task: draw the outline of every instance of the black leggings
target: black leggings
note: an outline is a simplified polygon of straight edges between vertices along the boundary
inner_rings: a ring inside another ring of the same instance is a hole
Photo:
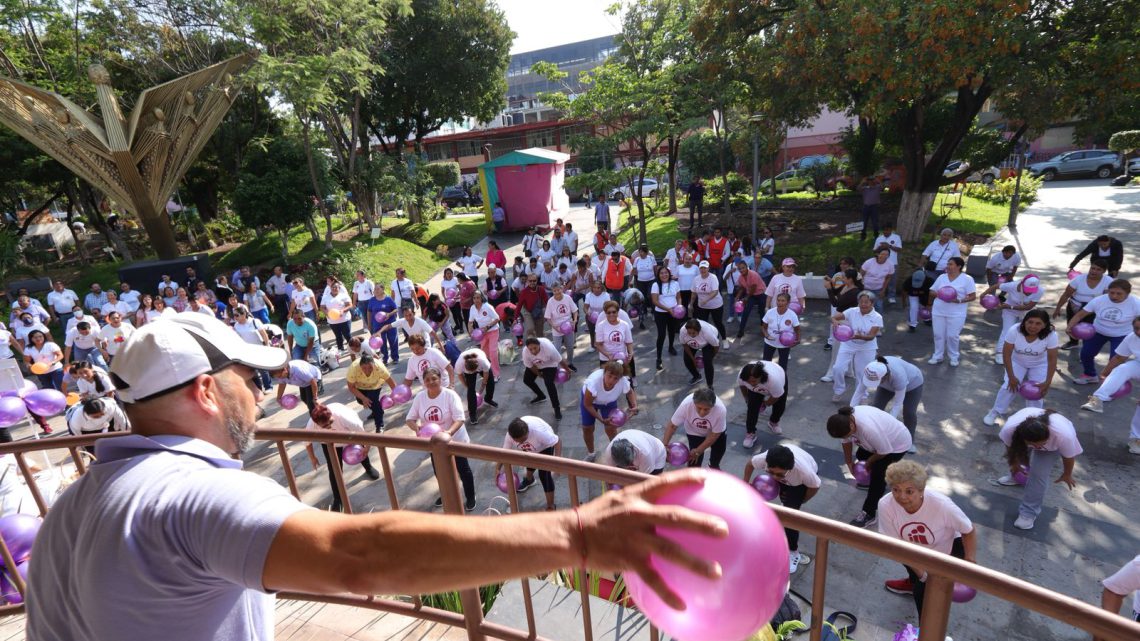
[[[349,341],[351,337],[351,321],[336,323],[329,323],[329,326],[334,336],[337,348],[340,352],[345,349],[345,343]]]
[[[463,486],[465,497],[467,503],[474,503],[476,499],[473,473],[467,458],[465,457],[455,457],[455,466]],[[433,458],[432,463],[433,472],[436,472]]]
[[[475,420],[477,416],[477,384],[480,373],[475,373],[461,372],[466,386],[466,398],[468,406],[468,414],[471,419]],[[490,371],[482,375],[486,376],[487,384],[486,392],[484,398],[485,402],[494,400],[495,383],[494,377]]]
[[[867,468],[870,475],[870,479],[867,496],[861,509],[870,517],[877,515],[878,502],[887,491],[885,477],[886,469],[890,464],[903,459],[906,453],[888,453]],[[864,461],[874,454],[870,451],[859,447],[854,455],[857,460]]]
[[[560,403],[555,382],[555,377],[558,367],[540,368],[541,375],[544,381],[548,396],[555,411],[560,413]],[[544,396],[536,383],[538,377],[530,367],[524,370],[523,380],[524,384],[539,397]]]
[[[708,387],[713,387],[713,378],[714,372],[713,367],[714,353],[714,349],[712,345],[707,345],[701,348],[705,381]],[[686,345],[683,362],[686,368],[693,377],[699,376],[694,360],[690,355],[691,350]]]
[[[714,443],[708,448],[710,453],[710,468],[720,470],[720,463],[726,451],[727,441],[725,434],[723,431]],[[695,449],[705,440],[705,436],[697,436],[686,434],[690,450]],[[688,467],[702,467],[705,454],[702,453],[695,462],[689,464]]]
[[[672,316],[671,312],[662,312],[654,309],[654,316],[656,324],[657,335],[656,340],[656,358],[659,363],[662,359],[662,352],[666,336],[668,339],[670,348],[674,348],[675,340],[680,328],[680,321]]]
[[[382,388],[378,388],[370,390],[358,388],[358,391],[370,401],[370,409],[373,415],[373,419],[376,433],[382,433],[384,426],[384,411],[380,403]]]
[[[330,444],[322,444],[323,453],[325,457],[333,499],[333,509],[338,511],[342,506],[342,500],[336,480],[334,469],[333,454],[330,450]],[[366,471],[374,469],[368,457],[366,456],[359,465]],[[337,461],[340,461],[345,447],[335,447],[335,457]],[[342,473],[343,475],[345,466],[342,465]]]
[[[540,483],[543,488],[544,492],[555,492],[555,487],[552,474],[549,470],[539,470],[538,475]],[[545,455],[552,456],[554,455],[554,445],[538,453]],[[535,468],[527,468],[528,475],[533,475],[535,471]]]
[[[763,353],[763,361],[769,361],[774,354],[778,354],[777,362],[785,370],[785,381],[783,394],[772,407],[772,411],[771,422],[778,424],[786,408],[789,388],[788,371],[788,365],[790,352],[790,348],[776,348],[765,343]],[[749,424],[754,426],[754,422]],[[754,428],[749,430],[753,432]]]
[[[449,307],[451,314],[451,318],[453,322],[453,326],[455,333],[462,333],[465,329],[465,321],[467,317],[463,312],[460,305],[457,303]]]
[[[782,505],[791,509],[799,510],[805,498],[807,490],[807,486],[803,485],[791,486],[781,483],[779,497]],[[799,531],[785,527],[785,533],[788,545],[790,551],[794,552],[798,550]]]
[[[918,574],[909,566],[904,565],[913,587],[912,595],[918,612],[920,623],[924,599],[925,586],[925,582],[920,580]],[[961,537],[956,537],[953,542],[950,554],[953,558],[964,559],[964,544]]]
[[[723,306],[712,309],[704,309],[698,306],[695,308],[695,315],[698,320],[703,320],[712,323],[718,332],[720,340],[725,340],[727,336],[725,327],[723,323]]]

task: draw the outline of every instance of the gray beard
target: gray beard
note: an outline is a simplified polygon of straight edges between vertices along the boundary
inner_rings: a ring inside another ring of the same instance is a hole
[[[252,432],[246,429],[240,420],[230,417],[226,417],[226,427],[232,441],[235,449],[232,453],[236,458],[241,458],[251,445],[253,438]]]

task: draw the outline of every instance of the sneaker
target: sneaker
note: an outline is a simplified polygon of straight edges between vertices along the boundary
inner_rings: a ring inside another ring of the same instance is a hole
[[[892,297],[893,298],[888,298],[888,304],[895,305],[893,304],[897,304],[897,299]]]
[[[942,363],[942,359],[933,357],[926,362],[931,365],[937,365]]]
[[[912,444],[908,450],[908,454],[916,454],[917,450],[916,446],[912,443]]]
[[[959,360],[957,359],[950,359],[949,364],[952,367],[958,367],[959,365]]]
[[[524,492],[526,491],[536,484],[536,480],[532,477],[524,477],[520,483],[517,489],[518,492]]]
[[[1089,396],[1087,402],[1081,406],[1081,409],[1098,413],[1103,413],[1103,404],[1102,400],[1095,396]]]
[[[593,462],[596,460],[597,454],[596,452],[590,452],[585,456],[584,460],[587,462]]]
[[[829,383],[834,381],[833,377],[830,372],[823,376],[819,379],[821,382],[825,382]]]
[[[1079,341],[1071,339],[1059,347],[1060,349],[1067,350],[1075,349],[1081,345]]]
[[[823,347],[824,351],[831,351],[833,346],[829,343],[825,343]]]
[[[729,317],[726,321],[727,324],[730,324],[735,322],[735,318],[731,317]]]
[[[908,595],[913,594],[914,585],[909,578],[886,580],[884,585],[887,590],[893,593],[903,595]]]
[[[366,468],[366,474],[370,479],[374,481],[379,480],[380,476],[379,472],[374,468]]]
[[[721,349],[728,351],[731,350],[731,344],[726,340],[722,340],[721,343]]]
[[[994,362],[999,365],[1004,365],[1004,355],[1000,353],[996,354],[994,358]]]
[[[908,333],[916,333],[917,329],[917,327],[915,326],[909,326],[908,329]]]
[[[1130,439],[1128,446],[1128,451],[1132,454],[1140,455],[1140,439]]]
[[[999,414],[991,410],[985,415],[983,419],[983,423],[988,426],[994,426],[997,419],[1001,416]]]
[[[1073,379],[1073,383],[1079,385],[1083,385],[1095,383],[1099,382],[1098,376],[1092,375],[1083,374]]]
[[[51,434],[53,433],[53,429],[49,426],[45,424],[41,427],[41,431],[45,434]]]
[[[467,422],[468,425],[470,425],[474,426],[479,424],[479,423],[478,419],[473,417],[468,421]]]
[[[1035,524],[1035,517],[1019,516],[1013,524],[1015,528],[1023,530],[1032,530]]]
[[[656,371],[663,371],[664,367],[662,361],[657,361],[656,364]]]
[[[744,335],[743,332],[741,332],[737,334],[735,338],[736,342],[738,342],[742,340]]]
[[[696,375],[691,378],[689,382],[689,385],[693,385],[698,383],[702,380],[702,376],[700,375]]]
[[[674,346],[670,346],[668,349],[669,354],[674,356],[678,355],[678,352]]]
[[[832,396],[831,402],[836,403],[842,403],[844,399],[843,400],[843,395],[837,394],[836,394]]]
[[[865,511],[861,511],[859,515],[850,521],[849,520],[849,525],[862,528],[871,526],[877,523],[877,516],[868,515]]]
[[[789,573],[793,574],[797,571],[800,561],[800,556],[798,552],[793,551],[789,555]]]
[[[771,421],[768,422],[768,427],[771,432],[775,434],[782,434],[782,429],[778,423]]]
[[[529,403],[530,405],[534,405],[539,404],[545,401],[546,400],[546,396],[535,396]]]
[[[476,500],[473,499],[465,503],[464,507],[465,511],[469,513],[473,512],[476,508]]]
[[[996,479],[991,480],[991,484],[1002,486],[1010,486],[1010,487],[1019,485],[1012,477],[1009,473]]]
[[[443,506],[443,502],[442,497],[438,497],[434,503],[434,507],[437,508],[442,508]]]
[[[562,414],[560,410],[556,408],[554,414],[554,415],[556,422],[557,422],[562,420]]]
[[[747,433],[743,440],[743,447],[750,449],[754,447],[756,440],[756,435],[753,433]]]
[[[486,404],[496,408],[499,406],[497,402],[492,400],[485,400]]]

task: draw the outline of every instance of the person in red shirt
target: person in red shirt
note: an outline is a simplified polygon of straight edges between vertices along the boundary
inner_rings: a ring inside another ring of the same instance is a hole
[[[710,262],[710,270],[714,272],[721,280],[721,287],[724,288],[724,264],[729,255],[728,246],[728,238],[724,236],[721,228],[717,227],[712,237],[706,241],[704,258]]]
[[[766,301],[765,285],[759,273],[748,268],[747,264],[743,259],[739,259],[735,262],[736,274],[728,276],[736,279],[735,290],[735,300],[744,302],[744,309],[741,315],[739,329],[736,337],[738,341],[743,337],[746,324],[753,307],[764,310]]]
[[[603,263],[603,274],[604,286],[613,299],[620,303],[626,287],[629,274],[632,270],[632,266],[628,258],[624,256],[618,251],[612,251],[610,258]]]
[[[533,273],[526,276],[525,286],[519,291],[518,310],[522,318],[526,336],[541,336],[544,332],[544,316],[545,306],[548,296],[546,289],[539,284],[538,275]]]

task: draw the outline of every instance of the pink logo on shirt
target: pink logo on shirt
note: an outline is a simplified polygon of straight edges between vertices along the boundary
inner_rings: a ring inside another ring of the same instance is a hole
[[[622,333],[619,331],[612,331],[608,338],[609,342],[616,343],[622,343]]]
[[[925,524],[920,522],[912,522],[902,526],[900,530],[900,536],[902,540],[907,541],[921,545],[932,546],[935,544],[935,538],[933,533],[929,527]]]
[[[706,431],[710,430],[712,426],[710,421],[706,418],[698,417],[693,420],[693,425],[697,430]]]
[[[443,412],[438,406],[429,406],[424,413],[424,418],[430,422],[437,422],[443,419]]]

